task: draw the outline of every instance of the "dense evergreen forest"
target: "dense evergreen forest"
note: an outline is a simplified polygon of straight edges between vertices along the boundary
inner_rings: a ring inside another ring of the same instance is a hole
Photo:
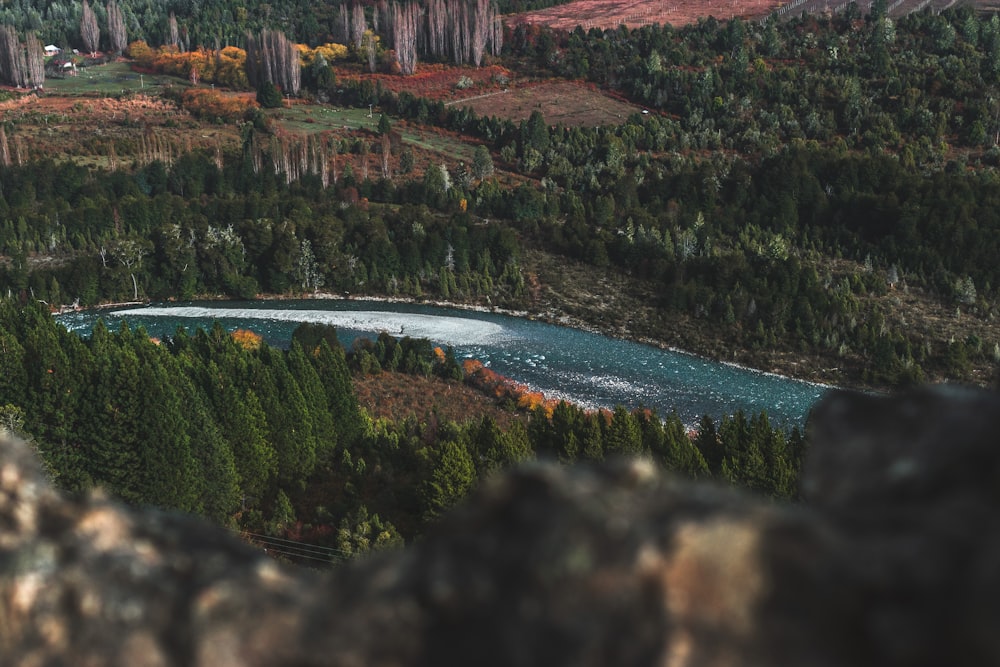
[[[55,325],[42,305],[332,292],[446,300],[527,309],[537,305],[537,277],[524,266],[529,249],[643,282],[655,295],[645,334],[680,318],[696,322],[732,349],[792,351],[843,369],[838,380],[891,387],[932,378],[965,379],[1000,362],[1000,339],[988,332],[996,310],[1000,229],[1000,17],[981,17],[966,8],[889,20],[882,2],[863,18],[853,5],[842,15],[753,22],[704,20],[693,26],[556,32],[523,25],[495,39],[496,59],[523,76],[586,79],[646,107],[614,127],[551,126],[537,110],[523,121],[477,116],[468,108],[387,90],[379,80],[351,78],[377,48],[333,48],[359,27],[390,42],[382,8],[339,5],[134,2],[120,2],[135,58],[152,67],[154,45],[215,55],[211,82],[256,90],[261,106],[281,106],[283,91],[345,107],[377,107],[384,113],[378,129],[300,138],[281,131],[255,104],[195,114],[206,123],[239,124],[237,148],[163,150],[162,137],[93,139],[94,154],[116,156],[104,169],[73,159],[33,160],[9,147],[25,143],[26,116],[5,117],[0,127],[0,365],[0,409],[6,425],[33,438],[60,486],[75,493],[99,484],[128,501],[197,512],[250,530],[275,534],[291,529],[348,553],[407,540],[495,468],[535,457],[593,461],[619,453],[644,453],[672,470],[744,484],[765,494],[792,498],[804,443],[800,434],[773,428],[764,414],[703,421],[693,439],[675,416],[625,410],[589,414],[565,403],[502,430],[489,418],[453,424],[430,413],[398,423],[371,417],[357,406],[349,373],[404,372],[461,381],[461,368],[426,342],[382,339],[344,351],[331,331],[302,328],[288,351],[216,329],[154,343],[142,331],[98,329],[85,341]],[[24,1],[3,5],[0,22],[51,43],[88,48],[77,3]],[[449,131],[476,146],[473,161],[447,158],[417,169],[393,122]],[[949,315],[934,337],[891,309],[912,290],[926,294]],[[309,66],[287,59],[271,81],[251,52],[295,48],[273,28],[308,46]],[[178,86],[163,98],[193,111],[190,91]],[[108,8],[94,4],[99,25],[108,25]],[[367,170],[369,156],[385,156],[382,169]],[[117,51],[108,33],[100,47]]]
[[[346,554],[390,546],[419,534],[424,525],[466,495],[476,481],[505,466],[539,456],[568,462],[598,461],[612,455],[648,455],[666,468],[697,477],[712,476],[774,496],[793,497],[804,444],[799,433],[772,428],[765,414],[750,416],[739,413],[716,424],[706,417],[694,441],[676,415],[660,416],[648,411],[587,412],[562,402],[550,413],[537,408],[528,422],[503,431],[489,416],[460,424],[439,420],[434,413],[400,422],[373,420],[357,406],[349,373],[385,371],[439,376],[460,382],[461,371],[450,354],[436,353],[426,341],[383,337],[345,354],[332,327],[301,325],[287,350],[272,348],[248,331],[230,334],[219,327],[189,335],[182,331],[162,342],[124,326],[115,333],[99,324],[86,341],[67,331],[37,304],[18,308],[8,300],[0,305],[0,416],[5,426],[32,438],[59,487],[77,493],[98,485],[128,502],[195,512],[254,533],[285,534],[286,530]]]

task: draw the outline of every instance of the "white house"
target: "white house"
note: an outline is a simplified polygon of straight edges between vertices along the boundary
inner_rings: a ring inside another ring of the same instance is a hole
[[[55,56],[61,53],[61,48],[51,44],[44,47],[45,56],[50,57]]]

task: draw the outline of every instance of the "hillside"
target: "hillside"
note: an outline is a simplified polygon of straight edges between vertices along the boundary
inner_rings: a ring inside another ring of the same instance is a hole
[[[621,409],[593,412],[545,401],[527,388],[496,401],[505,386],[423,341],[385,336],[344,350],[331,329],[303,326],[288,349],[271,348],[252,334],[213,330],[151,339],[141,331],[97,329],[86,341],[57,327],[48,312],[107,303],[297,297],[324,293],[499,308],[823,383],[882,390],[935,381],[991,385],[1000,359],[1000,264],[1000,17],[958,5],[942,11],[880,2],[835,13],[793,2],[771,21],[702,19],[687,25],[599,29],[564,31],[498,19],[499,7],[484,3],[470,15],[454,2],[300,7],[283,1],[199,12],[122,0],[131,41],[118,49],[108,34],[86,48],[76,5],[25,1],[23,16],[2,8],[2,38],[23,56],[0,61],[0,104],[0,421],[32,439],[59,487],[78,495],[98,486],[127,502],[198,513],[258,536],[315,545],[344,559],[414,539],[497,470],[534,458],[576,463],[640,454],[667,471],[742,486],[768,498],[794,498],[807,440],[800,430],[772,427],[767,411],[702,419],[694,430],[674,415]],[[36,39],[72,47],[49,60],[49,77],[38,87]],[[491,399],[460,382],[463,374],[491,389]]]

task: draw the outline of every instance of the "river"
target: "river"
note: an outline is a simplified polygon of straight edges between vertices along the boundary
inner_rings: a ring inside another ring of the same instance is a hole
[[[208,328],[217,319],[228,331],[246,327],[264,336],[270,345],[287,346],[294,329],[301,321],[336,325],[339,338],[348,348],[358,336],[373,337],[384,331],[398,337],[429,338],[434,344],[453,347],[458,358],[474,357],[495,371],[554,398],[561,398],[588,408],[623,406],[655,408],[662,416],[674,410],[686,424],[695,424],[704,413],[717,418],[740,409],[752,414],[765,409],[775,425],[802,425],[812,405],[826,392],[827,387],[708,360],[682,352],[666,350],[574,329],[501,314],[422,305],[356,300],[249,301],[151,305],[146,307],[67,313],[57,317],[68,329],[87,335],[98,318],[103,318],[110,328],[117,329],[122,321],[144,328],[150,336],[171,336],[179,326]]]

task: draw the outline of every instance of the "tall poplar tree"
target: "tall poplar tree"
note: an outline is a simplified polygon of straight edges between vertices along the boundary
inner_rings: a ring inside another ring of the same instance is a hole
[[[95,54],[99,48],[100,32],[96,17],[87,0],[83,0],[80,27],[80,34],[83,45],[88,52]]]
[[[109,0],[106,7],[108,31],[111,51],[116,54],[121,54],[125,49],[127,45],[127,33],[123,14],[116,0]]]

